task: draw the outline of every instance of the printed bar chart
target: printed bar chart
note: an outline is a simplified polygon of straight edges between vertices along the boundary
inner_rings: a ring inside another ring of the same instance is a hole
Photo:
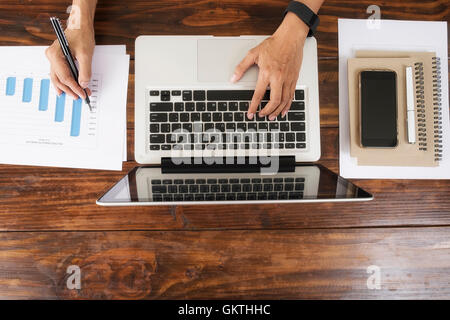
[[[6,95],[9,96],[13,96],[15,94],[16,82],[16,78],[14,77],[9,77],[7,78],[6,91]]]
[[[81,110],[82,104],[82,99],[78,99],[73,101],[72,119],[71,126],[71,136],[74,137],[78,137],[80,134],[81,119],[81,115],[82,109]]]
[[[31,78],[25,78],[24,80],[23,93],[22,98],[22,102],[27,103],[31,102],[32,98],[32,93],[33,79]]]
[[[61,95],[57,97],[56,103],[55,116],[55,122],[62,122],[64,121],[65,103],[65,93],[62,93]]]
[[[46,111],[48,110],[49,94],[50,84],[50,80],[48,79],[42,79],[41,82],[40,92],[39,105],[39,110],[42,111]]]

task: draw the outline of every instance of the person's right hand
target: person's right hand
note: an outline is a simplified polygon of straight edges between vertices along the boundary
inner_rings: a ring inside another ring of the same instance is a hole
[[[88,87],[91,77],[91,72],[92,58],[95,46],[94,29],[67,29],[65,32],[73,58],[78,61],[79,75],[78,83],[73,77],[58,41],[56,39],[50,47],[46,49],[46,55],[49,60],[51,65],[51,69],[50,73],[52,82],[59,96],[63,91],[77,100],[80,96],[83,100],[87,97],[82,89],[87,89],[88,94],[91,95]]]

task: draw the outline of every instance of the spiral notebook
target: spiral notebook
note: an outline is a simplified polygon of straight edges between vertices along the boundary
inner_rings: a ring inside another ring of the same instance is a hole
[[[348,59],[348,70],[350,125],[350,156],[357,158],[358,165],[371,166],[433,167],[438,166],[442,156],[442,115],[439,60],[434,53],[428,52],[363,51],[356,51],[356,58]],[[365,69],[381,69],[393,70],[397,73],[398,101],[398,146],[394,148],[378,149],[362,148],[359,143],[359,138],[358,78],[359,72]],[[415,108],[415,122],[417,142],[413,144],[408,143],[407,134],[406,107],[406,74],[405,70],[408,66],[413,68],[414,72]]]

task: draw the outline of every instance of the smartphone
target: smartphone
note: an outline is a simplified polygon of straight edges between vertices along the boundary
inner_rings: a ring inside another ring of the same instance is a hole
[[[360,72],[359,76],[360,118],[360,143],[362,147],[385,148],[395,148],[398,144],[397,111],[397,76],[395,71],[389,70],[365,70]]]

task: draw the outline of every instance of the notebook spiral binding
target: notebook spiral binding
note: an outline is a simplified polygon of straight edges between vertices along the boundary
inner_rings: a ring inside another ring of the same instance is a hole
[[[442,139],[442,107],[441,76],[441,62],[439,57],[433,57],[433,63],[432,61],[433,69],[433,94],[434,116],[434,143],[435,161],[442,161],[442,152],[443,148]]]
[[[419,150],[427,151],[427,134],[425,112],[425,103],[424,80],[424,72],[423,63],[417,62],[419,63],[415,63],[415,81],[416,99],[417,121],[418,122]]]

